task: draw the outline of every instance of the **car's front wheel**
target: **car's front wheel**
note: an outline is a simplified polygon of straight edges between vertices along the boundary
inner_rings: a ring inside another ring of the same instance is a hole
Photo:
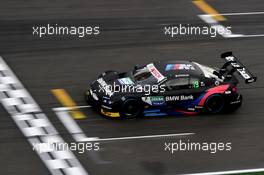
[[[122,117],[125,118],[134,118],[140,115],[140,114],[142,110],[141,110],[142,108],[139,102],[137,101],[139,100],[133,99],[126,99],[123,103],[122,107],[121,112],[120,111]]]
[[[204,109],[205,107],[206,112],[209,113],[213,114],[218,113],[223,111],[225,102],[223,96],[219,94],[216,94],[209,96],[206,101],[205,104]]]

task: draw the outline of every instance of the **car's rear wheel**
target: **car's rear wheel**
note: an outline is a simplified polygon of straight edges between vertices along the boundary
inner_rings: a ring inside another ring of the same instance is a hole
[[[223,111],[224,106],[225,102],[223,96],[219,94],[215,94],[210,96],[209,96],[206,101],[205,104],[205,108],[206,112],[213,114],[218,113]]]
[[[133,99],[126,99],[123,103],[121,111],[121,116],[124,118],[134,118],[138,116],[140,115],[138,114],[140,114],[142,110],[141,111],[141,106],[139,102],[137,101],[139,100]]]

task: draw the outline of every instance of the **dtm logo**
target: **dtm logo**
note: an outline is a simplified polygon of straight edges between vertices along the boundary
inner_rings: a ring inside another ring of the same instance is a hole
[[[237,71],[241,74],[243,78],[248,79],[250,79],[251,78],[249,74],[248,76],[248,73],[247,73],[245,68],[241,67],[239,64],[235,63],[231,63],[232,66],[237,69]]]
[[[195,70],[194,66],[191,64],[167,64],[165,69],[166,71],[175,70]]]
[[[229,56],[225,58],[227,59],[225,60],[230,61],[234,61],[234,57],[233,56]]]
[[[237,69],[237,70],[243,78],[248,79],[252,78],[250,76],[247,72],[245,68],[244,68],[239,64],[236,62],[234,62],[230,64],[232,65],[232,66]],[[229,56],[225,58],[227,59],[225,60],[230,61],[235,61],[235,58],[233,56]]]
[[[238,72],[246,79],[250,79],[251,78],[249,74],[248,76],[248,74],[245,69],[246,68],[241,68],[243,69],[237,69]]]

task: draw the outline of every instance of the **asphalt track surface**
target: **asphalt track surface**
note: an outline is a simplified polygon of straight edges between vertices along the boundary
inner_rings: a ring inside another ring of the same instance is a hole
[[[157,138],[111,141],[101,142],[101,152],[88,152],[76,155],[88,172],[93,175],[118,174],[167,175],[256,168],[264,168],[264,155],[263,151],[264,145],[263,135],[264,111],[263,105],[264,95],[263,67],[264,63],[264,37],[231,38],[200,36],[184,36],[173,38],[166,37],[161,27],[165,24],[175,25],[180,24],[207,25],[196,15],[203,14],[191,1],[179,0],[158,1],[154,0],[123,0],[109,1],[101,0],[93,1],[89,0],[63,1],[42,1],[38,0],[22,2],[16,0],[2,2],[0,8],[0,53],[44,111],[66,141],[72,141],[72,137],[57,118],[51,108],[62,106],[51,93],[51,89],[61,88],[67,90],[78,105],[86,105],[82,94],[89,84],[100,72],[110,69],[124,71],[137,64],[143,64],[156,60],[181,59],[190,59],[213,66],[224,63],[218,56],[223,52],[232,50],[250,70],[256,74],[258,78],[257,83],[250,85],[244,85],[241,80],[240,91],[245,99],[241,108],[233,114],[207,116],[185,117],[162,117],[120,121],[105,119],[88,108],[82,110],[88,118],[77,122],[88,136],[104,138],[191,132],[196,134],[183,137]],[[49,174],[49,172],[35,153],[6,111],[1,106],[0,113],[0,174],[11,175]],[[83,25],[99,25],[102,30],[100,36],[83,38],[71,37],[46,37],[40,38],[32,35],[32,26],[48,23]],[[232,151],[213,154],[206,152],[177,152],[173,154],[164,151],[164,142],[176,142],[180,139],[196,142],[232,142]],[[225,25],[231,25],[234,33],[255,34],[264,34],[264,15],[243,15],[239,16],[226,16]],[[264,3],[260,0],[244,0],[240,1],[228,0],[211,0],[207,2],[221,13],[248,12],[264,11]]]

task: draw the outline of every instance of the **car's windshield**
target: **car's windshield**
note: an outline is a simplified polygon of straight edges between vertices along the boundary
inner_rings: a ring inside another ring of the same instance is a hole
[[[134,70],[133,74],[133,78],[135,81],[136,82],[139,84],[153,84],[157,83],[157,80],[155,78],[148,69],[147,67],[144,67],[136,70]]]
[[[139,83],[140,84],[156,84],[160,82],[161,80],[165,78],[156,68],[153,64],[149,64],[145,66],[134,70],[132,75],[135,82]]]

